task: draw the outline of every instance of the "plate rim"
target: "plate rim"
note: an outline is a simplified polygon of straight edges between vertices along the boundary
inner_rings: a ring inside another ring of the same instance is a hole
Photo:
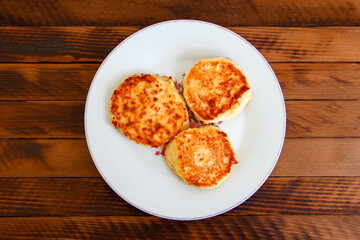
[[[173,20],[169,20],[156,23],[143,28],[133,33],[122,41],[115,47],[111,51],[102,62],[98,68],[91,82],[86,98],[84,112],[84,123],[85,137],[87,145],[91,158],[102,178],[113,191],[126,202],[132,206],[144,212],[157,217],[170,220],[187,221],[200,220],[209,218],[217,216],[229,211],[240,205],[246,201],[259,190],[262,185],[264,184],[271,174],[276,165],[281,154],[285,139],[287,123],[286,106],[284,96],[279,82],[270,64],[265,58],[251,43],[241,36],[233,31],[227,28],[217,24],[205,21],[200,20],[188,19],[177,19]],[[96,78],[103,66],[111,55],[126,42],[135,36],[142,32],[161,25],[166,24],[176,23],[177,22],[184,22],[206,24],[215,27],[219,28],[226,31],[239,38],[252,48],[264,61],[271,72],[276,81],[275,81],[279,91],[281,98],[282,108],[284,116],[283,123],[283,129],[281,143],[279,147],[277,155],[274,162],[269,171],[265,177],[253,191],[245,198],[233,205],[221,211],[203,216],[195,217],[192,218],[174,217],[167,216],[152,212],[137,205],[122,196],[108,181],[104,175],[101,171],[96,161],[92,152],[88,137],[87,122],[87,110],[89,103],[88,99],[90,95]]]

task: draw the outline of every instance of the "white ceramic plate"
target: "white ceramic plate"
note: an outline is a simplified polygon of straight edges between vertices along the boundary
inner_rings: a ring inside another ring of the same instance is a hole
[[[119,44],[107,57],[98,70],[93,80],[88,93],[85,110],[85,127],[87,144],[96,167],[109,186],[121,197],[133,206],[150,214],[164,218],[180,220],[190,220],[208,218],[225,212],[237,206],[254,194],[269,176],[279,157],[285,136],[286,120],[285,104],[280,86],[276,77],[270,66],[261,54],[247,41],[233,32],[220,26],[206,22],[190,20],[177,20],[159,23],[138,31]],[[235,165],[230,175],[218,188],[206,190],[188,186],[172,173],[161,156],[155,156],[157,149],[136,144],[125,137],[113,127],[110,121],[109,101],[113,92],[125,77],[133,74],[146,73],[172,76],[174,80],[181,81],[184,73],[188,72],[191,67],[202,58],[217,57],[226,57],[234,60],[247,76],[252,88],[253,97],[239,117],[233,120],[224,121],[220,126],[229,136],[234,146],[239,164]]]

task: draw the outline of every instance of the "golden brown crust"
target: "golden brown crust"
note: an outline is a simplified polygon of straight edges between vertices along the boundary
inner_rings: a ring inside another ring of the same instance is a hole
[[[232,111],[236,112],[236,108],[242,107],[239,102],[244,93],[250,90],[250,87],[246,77],[235,63],[229,59],[221,58],[214,58],[210,59],[203,59],[197,63],[183,79],[184,93],[184,97],[188,105],[198,119],[206,123],[215,122],[229,118],[229,116],[225,116],[227,112]],[[251,94],[246,96],[251,98]]]
[[[156,147],[162,146],[169,140],[178,134],[187,124],[188,120],[186,107],[184,102],[175,87],[171,77],[161,77],[157,75],[142,74],[128,77],[124,81],[113,93],[110,104],[112,123],[115,127],[121,130],[124,135],[140,144]]]
[[[231,171],[232,165],[237,163],[235,158],[235,154],[230,141],[226,134],[218,128],[213,126],[206,126],[198,128],[190,129],[184,131],[177,135],[175,139],[167,146],[166,153],[166,161],[170,167],[178,177],[190,185],[201,188],[211,188],[219,185],[228,175]]]

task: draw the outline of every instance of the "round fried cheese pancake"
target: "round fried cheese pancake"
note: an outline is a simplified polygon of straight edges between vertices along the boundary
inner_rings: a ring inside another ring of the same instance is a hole
[[[185,101],[194,114],[197,119],[206,123],[210,123],[235,118],[243,109],[252,96],[250,86],[245,76],[236,64],[232,60],[224,58],[212,58],[208,59],[202,59],[186,74],[183,80],[184,94]]]
[[[129,76],[113,93],[111,98],[110,105],[112,124],[117,128],[126,136],[137,143],[154,147],[158,147],[163,145],[168,141],[175,136],[182,130],[188,128],[188,117],[185,103],[175,86],[171,78],[163,76],[146,74]]]
[[[183,131],[179,134],[167,145],[165,153],[167,164],[178,177],[190,185],[200,188],[210,188],[218,186],[228,175],[231,171],[232,165],[237,163],[235,158],[235,154],[230,141],[225,132],[216,127],[208,125],[203,127],[190,129]]]

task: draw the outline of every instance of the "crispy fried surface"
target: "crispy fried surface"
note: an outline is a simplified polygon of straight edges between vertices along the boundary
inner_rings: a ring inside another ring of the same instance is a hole
[[[203,59],[198,62],[183,79],[184,95],[186,102],[195,115],[197,119],[207,123],[234,118],[239,114],[246,104],[251,98],[251,93],[249,84],[245,76],[234,62],[228,59],[222,58],[213,58],[211,59]]]
[[[176,175],[181,179],[190,185],[201,188],[210,188],[218,186],[228,175],[231,171],[232,165],[237,163],[235,158],[235,154],[230,141],[226,134],[218,128],[213,126],[206,126],[198,128],[189,129],[182,132],[175,137],[168,145],[165,152],[166,156],[166,162]]]
[[[137,143],[154,147],[158,147],[163,145],[169,140],[178,134],[182,129],[187,127],[188,123],[187,113],[185,103],[175,87],[171,77],[161,77],[157,75],[142,74],[128,77],[124,81],[113,93],[110,104],[112,124],[117,128],[121,130],[124,135]]]

